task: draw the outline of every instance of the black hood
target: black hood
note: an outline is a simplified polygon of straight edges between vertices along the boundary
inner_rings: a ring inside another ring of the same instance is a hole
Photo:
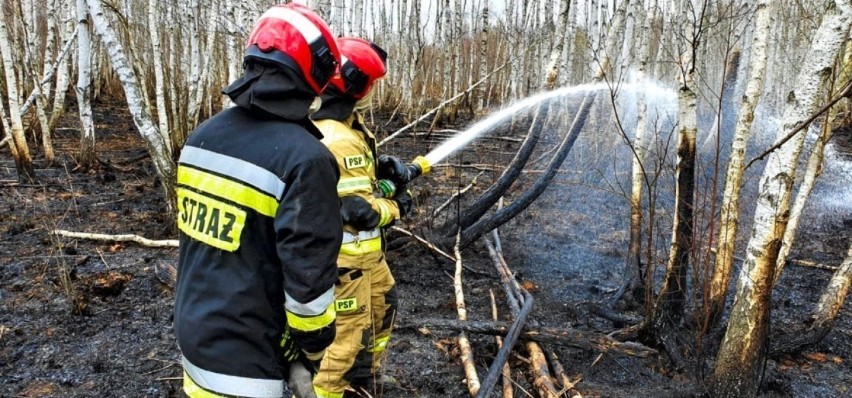
[[[313,91],[304,81],[298,73],[286,67],[258,60],[251,60],[246,62],[244,74],[222,91],[227,94],[236,105],[252,112],[258,112],[289,120],[303,120],[309,116],[308,109],[316,97]]]
[[[352,115],[357,100],[344,95],[335,87],[329,86],[321,96],[322,102],[321,108],[311,116],[312,119],[317,120],[331,119],[339,121],[345,120]]]

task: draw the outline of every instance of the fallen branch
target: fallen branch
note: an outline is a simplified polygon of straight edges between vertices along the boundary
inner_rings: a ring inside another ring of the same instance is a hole
[[[461,330],[458,340],[461,352],[461,360],[466,377],[468,390],[471,396],[476,396],[480,389],[480,384],[474,363],[473,352],[468,339],[464,330]],[[464,295],[462,281],[462,259],[460,251],[460,230],[458,231],[455,248],[456,261],[456,265],[453,284],[458,317],[458,322],[462,324],[467,323],[467,313],[464,299]]]
[[[512,398],[514,394],[514,391],[511,378],[511,369],[509,363],[507,362],[502,365],[502,369],[501,373],[502,377],[502,398]],[[495,297],[493,291],[489,288],[489,294],[492,312],[492,320],[496,322],[499,320]],[[503,346],[503,339],[496,335],[495,341],[499,351]]]
[[[178,240],[152,240],[137,235],[129,234],[113,235],[90,233],[75,232],[57,229],[52,232],[54,235],[71,238],[105,241],[129,241],[138,243],[144,246],[153,247],[178,247]]]
[[[530,367],[534,377],[533,384],[537,390],[540,398],[557,398],[557,390],[551,379],[547,361],[543,351],[537,343],[528,340],[525,345],[529,354],[530,363]]]
[[[573,390],[577,383],[581,381],[583,377],[578,377],[577,381],[571,381],[560,361],[555,351],[551,350],[546,350],[545,354],[548,360],[552,364],[556,379],[562,388],[558,395],[561,396],[566,392]]]
[[[590,351],[613,353],[644,358],[658,353],[658,351],[636,342],[620,342],[606,335],[599,333],[568,328],[539,327],[535,329],[526,327],[521,333],[519,339],[526,341],[532,341],[582,349]],[[463,324],[453,320],[432,318],[428,319],[420,319],[411,324],[401,323],[397,328],[416,330],[420,328],[451,331],[465,331],[471,333],[490,335],[504,335],[510,327],[506,322],[480,321],[468,321]]]
[[[448,200],[432,212],[430,219],[433,219],[439,214],[455,200],[475,186],[477,179],[485,172],[483,171],[476,175],[467,186],[453,194]]]
[[[834,272],[838,270],[838,266],[832,266],[821,264],[813,261],[805,260],[801,260],[795,259],[793,260],[789,260],[789,263],[794,265],[819,269]]]
[[[394,226],[390,229],[411,237],[417,240],[431,250],[445,257],[451,261],[455,262],[456,258],[448,254],[440,249],[435,245],[431,243],[425,239],[415,234],[400,227]]]

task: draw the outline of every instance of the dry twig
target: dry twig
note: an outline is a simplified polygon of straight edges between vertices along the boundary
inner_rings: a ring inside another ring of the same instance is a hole
[[[144,246],[153,247],[178,247],[178,240],[152,240],[137,235],[129,234],[112,235],[92,233],[75,232],[58,229],[51,232],[56,235],[64,237],[80,239],[85,239],[105,241],[128,241],[135,242]]]

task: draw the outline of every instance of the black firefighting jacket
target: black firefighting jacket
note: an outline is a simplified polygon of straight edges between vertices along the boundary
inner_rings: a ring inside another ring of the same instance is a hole
[[[190,136],[180,156],[177,175],[177,223],[180,230],[180,249],[175,308],[175,331],[187,375],[202,388],[222,394],[259,397],[281,396],[287,364],[281,353],[281,338],[287,324],[298,345],[307,352],[320,352],[334,339],[334,282],[338,279],[336,261],[341,242],[342,225],[336,189],[339,176],[335,159],[319,140],[321,135],[307,118],[307,105],[299,101],[290,104],[274,103],[279,98],[298,98],[306,88],[293,85],[293,76],[278,69],[249,66],[244,77],[225,90],[239,106],[224,110],[198,127]]]

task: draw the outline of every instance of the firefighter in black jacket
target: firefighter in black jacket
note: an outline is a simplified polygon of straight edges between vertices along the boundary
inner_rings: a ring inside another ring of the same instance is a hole
[[[190,136],[181,153],[177,175],[178,223],[181,234],[175,309],[175,335],[183,356],[184,390],[190,397],[232,396],[274,398],[291,396],[285,380],[294,360],[318,361],[335,336],[334,285],[338,276],[336,261],[341,243],[342,225],[336,189],[339,176],[335,159],[320,141],[321,135],[308,119],[318,96],[336,70],[339,59],[336,43],[327,25],[307,7],[291,4],[273,7],[260,17],[249,39],[242,77],[224,90],[237,106],[219,113],[199,126]]]

